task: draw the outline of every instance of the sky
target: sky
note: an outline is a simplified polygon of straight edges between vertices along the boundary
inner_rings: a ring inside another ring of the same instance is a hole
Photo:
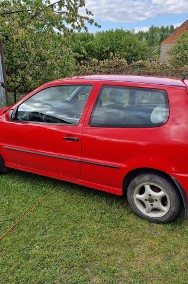
[[[94,16],[95,21],[102,26],[101,28],[97,28],[93,26],[88,26],[88,32],[94,32],[113,29],[120,28],[127,30],[135,30],[135,32],[142,30],[147,31],[151,25],[158,26],[162,26],[173,25],[176,27],[180,25],[188,19],[188,0],[85,0],[86,8],[92,12]]]

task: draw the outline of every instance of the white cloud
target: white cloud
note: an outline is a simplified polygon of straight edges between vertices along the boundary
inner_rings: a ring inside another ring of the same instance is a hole
[[[183,23],[177,23],[175,24],[172,25],[176,28],[178,27]]]
[[[154,18],[160,15],[171,14],[175,14],[188,13],[188,0],[130,0],[86,0],[86,7],[93,12],[94,16],[96,20],[107,21],[115,23],[129,23],[138,22],[149,19]]]
[[[140,31],[147,32],[148,31],[150,27],[148,26],[146,27],[135,27],[134,29],[135,33],[138,33]]]

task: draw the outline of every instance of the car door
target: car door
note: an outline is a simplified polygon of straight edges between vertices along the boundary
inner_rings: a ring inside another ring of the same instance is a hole
[[[84,115],[84,108],[87,102],[87,98],[91,91],[93,85],[68,85],[64,84],[45,88],[36,93],[22,102],[16,109],[12,110],[15,114],[13,121],[8,121],[1,122],[0,131],[5,134],[1,138],[3,149],[3,155],[7,166],[34,172],[59,178],[78,178],[80,174],[81,141],[82,135],[82,115]]]
[[[160,136],[160,126],[166,122],[169,114],[168,101],[166,92],[145,86],[134,85],[130,83],[106,82],[100,84],[98,91],[98,96],[93,108],[90,108],[85,122],[82,141],[82,155],[81,178],[93,184],[97,188],[118,194],[121,194],[125,174],[134,167],[141,167],[148,166],[145,161],[152,161],[153,153],[150,153],[151,147],[156,142],[156,137]]]

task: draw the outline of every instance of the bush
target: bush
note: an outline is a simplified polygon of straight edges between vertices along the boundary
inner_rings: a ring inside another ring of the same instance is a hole
[[[178,39],[177,43],[172,49],[170,53],[170,61],[171,65],[177,67],[175,68],[180,68],[186,66],[187,66],[188,69],[188,33],[183,33],[179,39]]]
[[[93,60],[85,62],[81,62],[80,65],[76,66],[74,71],[76,76],[77,75],[81,75],[100,74],[123,74],[146,75],[161,76],[168,77],[176,77],[180,78],[187,72],[187,68],[186,65],[180,68],[176,68],[172,65],[161,64],[159,61],[147,61],[141,60],[131,64],[127,64],[126,60],[118,58],[114,58],[112,59],[101,61],[97,60]]]

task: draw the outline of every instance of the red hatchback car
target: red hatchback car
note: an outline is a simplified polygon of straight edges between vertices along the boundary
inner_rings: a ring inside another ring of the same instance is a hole
[[[90,187],[119,195],[126,195],[131,208],[138,215],[150,221],[161,223],[171,222],[178,214],[183,202],[185,209],[185,214],[188,215],[188,97],[188,81],[175,79],[136,76],[114,75],[94,75],[90,76],[68,78],[47,83],[30,93],[12,107],[0,110],[0,172],[5,172],[7,168],[13,168],[67,181]]]

